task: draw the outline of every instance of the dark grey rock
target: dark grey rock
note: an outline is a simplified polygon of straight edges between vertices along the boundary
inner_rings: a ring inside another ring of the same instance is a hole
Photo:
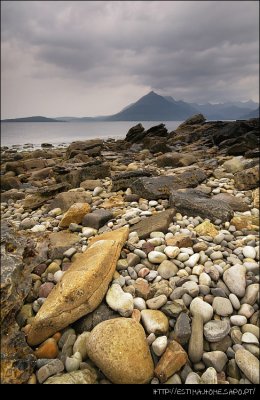
[[[95,229],[99,229],[100,227],[104,226],[106,222],[113,218],[113,214],[109,211],[108,210],[98,209],[100,210],[96,210],[93,212],[85,215],[82,221],[82,225],[85,227],[90,227]]]
[[[112,177],[112,191],[115,191],[124,190],[130,187],[130,186],[137,178],[142,177],[149,177],[152,175],[151,171],[141,170],[135,170],[137,171],[132,171],[121,173]]]
[[[56,359],[54,359],[47,364],[41,367],[36,373],[37,378],[39,382],[39,383],[43,383],[48,378],[53,375],[57,374],[63,371],[64,369],[64,365],[60,360]]]
[[[73,327],[78,335],[86,331],[90,331],[97,325],[101,322],[109,319],[116,318],[120,315],[112,310],[105,303],[101,303],[98,308],[88,315],[81,318],[73,324]]]
[[[140,239],[145,239],[149,237],[150,237],[150,233],[154,231],[158,231],[166,233],[168,229],[168,227],[173,218],[175,214],[175,210],[173,209],[168,209],[170,210],[163,211],[146,218],[135,224],[130,227],[130,232],[137,232]]]
[[[207,176],[204,171],[198,168],[194,168],[193,170],[187,170],[178,174],[170,176],[163,176],[147,178],[139,178],[132,183],[130,187],[134,193],[139,195],[144,198],[151,200],[162,199],[169,198],[170,194],[173,189],[180,189],[190,187],[196,187],[200,183],[205,180]]]
[[[203,218],[208,218],[211,220],[219,219],[223,221],[230,221],[234,214],[232,208],[225,202],[218,200],[218,201],[211,198],[206,194],[195,189],[188,189],[184,190],[180,190],[172,191],[170,197],[170,206],[175,208],[179,212],[184,215],[193,216],[199,216]]]

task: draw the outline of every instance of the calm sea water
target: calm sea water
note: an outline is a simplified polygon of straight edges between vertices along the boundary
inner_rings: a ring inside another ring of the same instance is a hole
[[[17,145],[32,144],[35,148],[39,147],[42,143],[50,143],[56,146],[70,143],[76,140],[85,140],[97,138],[108,138],[123,139],[130,128],[140,122],[141,122],[146,129],[159,124],[163,122],[161,121],[147,121],[143,122],[139,121],[120,121],[116,122],[47,122],[41,123],[27,122],[21,123],[15,122],[1,123],[1,146],[9,146]],[[163,121],[164,122],[169,132],[173,130],[184,121]]]

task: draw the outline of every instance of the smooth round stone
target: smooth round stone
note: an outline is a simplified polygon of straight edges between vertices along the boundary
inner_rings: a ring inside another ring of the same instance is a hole
[[[185,382],[185,384],[201,384],[201,380],[200,376],[196,373],[194,372],[190,372],[187,376]]]
[[[222,233],[221,233],[217,235],[213,238],[213,242],[216,244],[220,244],[225,238],[225,235]]]
[[[229,321],[225,320],[213,320],[215,321],[210,321],[205,324],[204,327],[204,335],[206,339],[210,342],[217,342],[221,340],[226,336],[227,336],[230,330],[230,326]]]
[[[87,348],[88,356],[110,381],[116,384],[144,384],[149,383],[153,376],[154,366],[147,342],[145,333],[142,325],[131,318],[114,318],[100,323],[93,329],[87,342]]]
[[[229,296],[229,298],[231,302],[234,309],[237,310],[240,308],[240,302],[236,295],[232,293]]]
[[[188,260],[189,259],[189,255],[185,253],[181,253],[177,256],[177,260],[181,262],[184,262]]]
[[[204,363],[205,363],[206,367],[213,367],[217,372],[221,372],[225,366],[228,360],[228,359],[226,355],[223,351],[213,351],[211,352],[206,352],[204,353],[202,358]]]
[[[134,251],[134,255],[135,254],[141,258],[142,260],[142,258],[146,258],[147,256],[145,252],[139,249],[135,249]]]
[[[243,254],[245,258],[250,258],[255,259],[256,255],[256,251],[254,247],[249,246],[245,246],[243,249]]]
[[[146,301],[146,304],[150,310],[151,309],[156,310],[160,308],[165,304],[166,304],[167,300],[167,296],[163,294],[153,298]]]
[[[154,340],[152,344],[152,348],[155,354],[160,357],[164,352],[167,346],[167,336],[160,336]]]
[[[175,258],[179,255],[180,251],[180,249],[178,247],[174,246],[166,246],[164,250],[164,253],[170,258]]]
[[[190,311],[192,315],[195,315],[197,313],[202,316],[204,323],[210,321],[213,315],[213,309],[211,305],[205,302],[201,299],[198,297],[194,299],[193,299],[191,303],[190,304]]]
[[[193,266],[192,273],[193,274],[200,276],[203,272],[204,270],[204,266],[202,265],[196,265],[194,268]]]
[[[83,359],[84,361],[87,357],[87,355],[86,344],[90,334],[90,332],[84,332],[78,336],[73,346],[73,354],[80,353],[82,361]]]
[[[211,260],[218,260],[223,258],[223,255],[221,251],[215,251],[217,252],[213,252],[210,256]]]
[[[210,276],[207,273],[203,272],[199,275],[199,284],[201,285],[210,286],[211,280]]]
[[[193,254],[185,263],[185,265],[191,268],[193,268],[198,262],[200,258],[200,255],[197,253]]]
[[[75,358],[69,357],[67,357],[65,363],[65,367],[67,372],[70,372],[75,371],[79,369],[80,362],[81,361]]]
[[[154,342],[154,341],[156,338],[155,334],[153,333],[152,333],[148,335],[146,339],[149,346],[150,345]]]
[[[259,284],[252,284],[248,286],[247,286],[245,294],[246,295],[242,298],[241,303],[242,304],[246,303],[247,304],[252,305],[256,302],[259,295]],[[258,272],[259,274],[259,271]]]
[[[147,308],[146,305],[146,303],[144,299],[140,297],[137,297],[133,299],[134,304],[134,308],[135,308],[141,311]]]
[[[247,318],[245,316],[237,315],[233,315],[230,317],[230,321],[232,325],[238,326],[242,326],[247,323]]]
[[[157,231],[152,232],[150,234],[150,238],[165,238],[165,234],[163,232]]]
[[[156,251],[151,251],[148,255],[148,260],[152,263],[159,264],[163,262],[163,261],[167,259],[167,256],[163,253]]]
[[[243,325],[241,329],[242,333],[249,332],[253,333],[259,340],[260,332],[259,327],[255,325],[251,324],[246,324],[244,325]]]
[[[177,374],[175,374],[171,376],[165,383],[166,384],[182,384],[182,382],[180,376]]]
[[[97,232],[97,230],[93,228],[87,227],[83,227],[82,230],[82,235],[86,238],[88,238],[95,235]]]
[[[253,333],[247,332],[242,335],[242,339],[241,339],[243,343],[255,344],[259,344],[259,342],[257,338]]]
[[[168,332],[169,326],[168,318],[166,317],[164,313],[158,310],[142,310],[141,313],[141,319],[146,331],[148,334],[153,333],[158,335],[162,334],[166,334]]]
[[[217,373],[215,369],[211,367],[209,367],[201,376],[201,383],[204,384],[216,384],[218,383],[217,378]]]
[[[185,282],[182,286],[183,288],[187,290],[188,294],[193,297],[196,297],[199,293],[199,288],[197,284],[198,283],[196,283],[192,281],[187,281],[189,282]]]
[[[64,271],[56,271],[54,274],[54,282],[57,283],[60,281],[64,273]]]
[[[220,316],[227,316],[232,314],[233,310],[232,304],[231,304],[230,300],[222,297],[215,297],[212,305],[214,311]]]
[[[35,233],[39,232],[43,232],[46,231],[46,226],[42,225],[38,225],[40,224],[36,225],[32,228],[31,227],[31,231]]]
[[[254,384],[259,384],[259,360],[253,355],[248,351],[242,348],[243,349],[238,349],[235,354],[235,360],[238,366],[248,379],[248,380]]]
[[[157,237],[156,238],[152,238],[147,240],[147,243],[149,243],[153,245],[154,246],[159,246],[163,244],[165,243],[163,242],[165,242],[163,238]]]
[[[172,262],[168,260],[164,260],[159,266],[157,270],[158,274],[163,278],[166,279],[168,279],[176,275],[178,271],[178,267]]]
[[[245,343],[244,342],[243,347],[256,357],[259,359],[260,353],[259,344],[253,344]]]
[[[251,305],[247,304],[242,304],[242,305],[238,312],[238,315],[242,315],[246,317],[248,319],[253,315],[255,311],[253,307]]]
[[[245,267],[239,264],[237,264],[229,268],[224,272],[223,277],[224,282],[227,286],[231,293],[235,294],[238,297],[243,297],[245,293],[246,283],[245,275],[246,271]]]
[[[124,292],[119,284],[112,284],[108,291],[106,295],[106,301],[110,308],[111,308],[115,311],[119,312],[120,315],[124,317],[128,317],[132,314],[133,310],[133,298],[131,294],[130,293],[126,293]]]

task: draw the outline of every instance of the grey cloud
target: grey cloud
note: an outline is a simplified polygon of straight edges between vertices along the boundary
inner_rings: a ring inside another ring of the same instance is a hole
[[[179,99],[198,101],[222,100],[226,98],[242,100],[253,96],[257,101],[258,91],[259,42],[258,37],[259,24],[258,13],[258,2],[252,1],[161,1],[134,1],[129,2],[109,1],[100,2],[26,1],[12,2],[2,1],[2,38],[4,62],[2,72],[3,76],[8,75],[5,68],[13,69],[15,74],[16,61],[14,54],[23,51],[30,54],[31,58],[27,73],[34,79],[48,81],[48,72],[52,78],[62,79],[66,86],[66,80],[75,81],[75,88],[80,82],[85,88],[103,85],[110,87],[130,83],[135,86],[149,87],[170,94]]]

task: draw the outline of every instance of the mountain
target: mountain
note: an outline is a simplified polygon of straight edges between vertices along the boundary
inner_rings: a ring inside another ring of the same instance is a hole
[[[241,119],[241,115],[245,115],[250,112],[259,105],[251,100],[247,102],[237,102],[231,103],[233,102],[219,103],[215,104],[209,103],[204,104],[190,103],[192,107],[196,108],[198,112],[202,113],[208,120],[224,120]]]
[[[51,118],[49,118],[41,116],[33,116],[31,117],[18,118],[10,119],[6,119],[0,121],[2,122],[59,122],[58,120]]]
[[[146,95],[141,98],[136,102],[126,107],[118,113],[111,116],[103,117],[108,121],[168,121],[166,120],[178,121],[186,119],[191,116],[197,113],[197,110],[190,105],[184,102],[179,101],[175,101],[173,98],[169,99],[159,95],[152,91]]]
[[[260,107],[256,108],[258,109],[253,110],[246,114],[242,115],[241,115],[239,119],[244,119],[259,118],[260,112]]]

